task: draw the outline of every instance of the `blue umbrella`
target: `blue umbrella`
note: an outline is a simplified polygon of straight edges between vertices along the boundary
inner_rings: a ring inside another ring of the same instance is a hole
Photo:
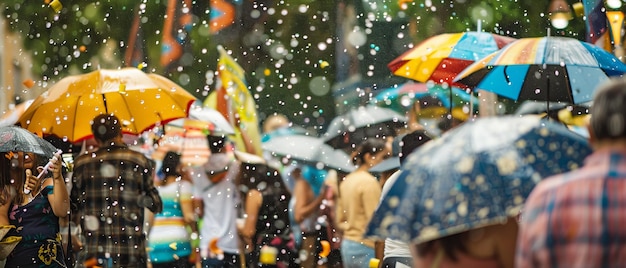
[[[509,44],[500,50],[491,54],[467,67],[456,77],[455,81],[473,88],[489,91],[501,96],[515,100],[534,100],[550,102],[564,102],[574,104],[578,104],[591,101],[595,87],[613,76],[620,76],[626,73],[626,65],[613,55],[594,45],[571,38],[561,37],[542,37],[540,38],[523,38]]]
[[[381,91],[372,99],[372,103],[382,107],[387,107],[404,114],[416,101],[421,101],[422,105],[422,112],[425,117],[437,117],[449,112],[452,108],[456,108],[464,106],[469,106],[471,102],[475,111],[478,107],[479,100],[475,97],[463,90],[457,87],[445,87],[441,85],[433,83],[418,83],[408,82],[398,86],[385,89]]]
[[[584,158],[591,153],[591,148],[583,137],[569,130],[564,125],[535,116],[503,116],[497,117],[481,118],[464,124],[446,133],[440,138],[427,143],[413,152],[401,168],[401,174],[384,199],[375,213],[369,225],[367,235],[371,236],[384,237],[419,243],[485,226],[504,222],[519,213],[526,198],[537,183],[545,177],[575,169],[582,165]]]

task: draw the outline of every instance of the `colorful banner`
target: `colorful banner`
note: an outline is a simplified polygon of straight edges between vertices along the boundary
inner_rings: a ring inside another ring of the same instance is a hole
[[[254,99],[248,90],[244,71],[240,65],[227,53],[223,47],[218,46],[220,57],[218,63],[218,82],[215,90],[208,95],[204,102],[204,106],[212,108],[218,111],[228,120],[235,130],[235,134],[233,140],[235,144],[235,149],[260,156],[262,155],[261,142],[261,137],[258,124],[256,104]]]
[[[210,16],[210,30],[211,34],[215,35],[222,30],[231,26],[235,23],[236,15],[237,14],[235,5],[229,1],[223,0],[210,0],[211,9]]]
[[[188,36],[192,26],[191,0],[168,0],[165,20],[164,21],[163,34],[161,48],[161,54],[160,63],[168,73],[172,69],[184,64],[178,63],[185,53],[190,53],[190,45],[188,41]]]
[[[130,31],[125,54],[124,59],[124,65],[127,67],[137,67],[143,63],[147,63],[147,57],[145,53],[144,39],[143,30],[141,26],[141,16],[142,12],[138,6],[136,10],[132,25]]]
[[[586,17],[585,21],[587,32],[586,37],[586,41],[597,45],[601,47],[606,49],[606,45],[605,41],[607,38],[606,34],[608,30],[607,19],[604,6],[604,0],[583,0],[584,13]]]

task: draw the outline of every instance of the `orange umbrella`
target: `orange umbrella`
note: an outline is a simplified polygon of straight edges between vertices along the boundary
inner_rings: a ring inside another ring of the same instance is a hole
[[[122,122],[124,133],[139,134],[156,125],[163,125],[169,121],[187,116],[191,104],[197,99],[178,85],[162,76],[155,74],[147,74],[136,68],[124,68],[116,70],[99,70],[86,74],[71,76],[62,79],[36,99],[19,119],[19,125],[33,132],[58,136],[71,142],[81,141],[92,136],[90,125],[91,119],[100,114],[115,114]]]
[[[18,104],[13,107],[15,108],[10,109],[3,114],[0,118],[0,127],[13,125],[16,124],[19,119],[19,118],[32,103],[35,100],[29,100]]]

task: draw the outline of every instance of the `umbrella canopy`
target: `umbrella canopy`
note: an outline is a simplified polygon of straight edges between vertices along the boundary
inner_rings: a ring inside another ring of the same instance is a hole
[[[489,91],[501,96],[515,100],[533,100],[570,103],[577,104],[591,101],[595,88],[612,76],[620,76],[626,72],[626,65],[606,51],[594,45],[571,38],[563,37],[541,37],[539,38],[522,38],[508,45],[501,50],[493,53],[468,67],[456,77],[455,81],[473,88]]]
[[[15,125],[18,121],[20,117],[25,111],[32,103],[34,100],[31,99],[21,103],[15,105],[13,109],[10,109],[3,114],[0,118],[0,127]]]
[[[26,152],[48,157],[52,157],[58,150],[51,143],[22,128],[15,126],[7,126],[3,127],[0,127],[0,152]]]
[[[234,129],[221,113],[214,109],[207,107],[195,107],[191,106],[188,117],[174,120],[167,124],[170,125],[182,128],[194,128],[200,130],[205,131],[217,136],[222,135],[231,135],[235,133]]]
[[[336,117],[331,121],[327,130],[323,138],[325,142],[335,148],[348,148],[358,145],[369,137],[377,137],[394,136],[398,133],[396,130],[405,126],[406,122],[406,117],[390,109],[371,105],[367,105],[352,109],[346,113]]]
[[[541,179],[554,174],[566,172],[581,166],[585,157],[592,152],[586,139],[561,124],[535,116],[503,116],[481,118],[466,123],[445,133],[441,138],[429,142],[414,151],[401,168],[401,174],[377,209],[368,227],[368,235],[393,238],[418,243],[424,242],[485,226],[504,222],[510,217],[518,215],[528,194]]]
[[[92,136],[90,124],[94,117],[100,114],[115,114],[121,121],[124,133],[138,134],[158,124],[164,124],[171,120],[188,116],[188,108],[197,99],[175,83],[161,76],[154,74],[147,74],[136,68],[124,68],[117,70],[98,70],[90,73],[63,78],[36,99],[19,119],[19,125],[35,133],[51,134],[73,142],[81,141]]]
[[[291,126],[281,127],[276,129],[270,132],[266,133],[264,133],[261,139],[262,143],[268,141],[274,137],[282,136],[301,135],[309,135],[311,134],[309,130],[300,126],[294,125],[289,125]]]
[[[350,159],[349,155],[342,151],[334,148],[329,145],[324,143],[322,139],[315,137],[303,135],[285,135],[281,136],[276,136],[262,143],[263,150],[270,153],[274,156],[283,157],[317,166],[318,163],[322,163],[325,167],[339,170],[347,173],[353,171],[355,168]]]
[[[475,111],[478,107],[479,100],[465,91],[457,87],[450,87],[430,82],[426,83],[415,83],[409,82],[399,86],[386,89],[377,94],[373,100],[373,103],[382,107],[387,107],[399,112],[403,113],[410,109],[414,102],[419,101],[421,106],[419,117],[430,117],[432,118],[439,117],[449,112],[451,108],[463,112],[463,107],[469,107],[470,103],[474,106]]]
[[[516,39],[495,34],[480,32],[464,32],[462,33],[450,33],[437,35],[427,39],[390,62],[388,66],[394,75],[405,77],[422,82],[433,81],[439,84],[447,83],[452,84],[453,80],[458,73],[471,64],[476,61],[503,47]]]

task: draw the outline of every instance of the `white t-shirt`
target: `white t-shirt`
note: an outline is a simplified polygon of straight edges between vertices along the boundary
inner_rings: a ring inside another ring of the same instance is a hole
[[[392,239],[386,238],[384,244],[384,248],[383,259],[389,257],[412,257],[409,246],[408,244],[401,241]],[[398,170],[391,175],[384,184],[382,190],[381,199],[381,203],[388,192],[399,176],[402,171]]]
[[[201,256],[205,257],[209,256],[209,244],[213,239],[217,238],[217,246],[226,253],[233,254],[239,254],[239,245],[238,234],[236,225],[237,211],[240,201],[237,188],[234,183],[235,177],[239,171],[239,163],[236,161],[232,161],[225,178],[216,183],[212,183],[206,175],[202,167],[194,167],[191,173],[194,184],[194,198],[201,198],[204,204],[203,219],[202,225],[200,231],[200,242]]]

